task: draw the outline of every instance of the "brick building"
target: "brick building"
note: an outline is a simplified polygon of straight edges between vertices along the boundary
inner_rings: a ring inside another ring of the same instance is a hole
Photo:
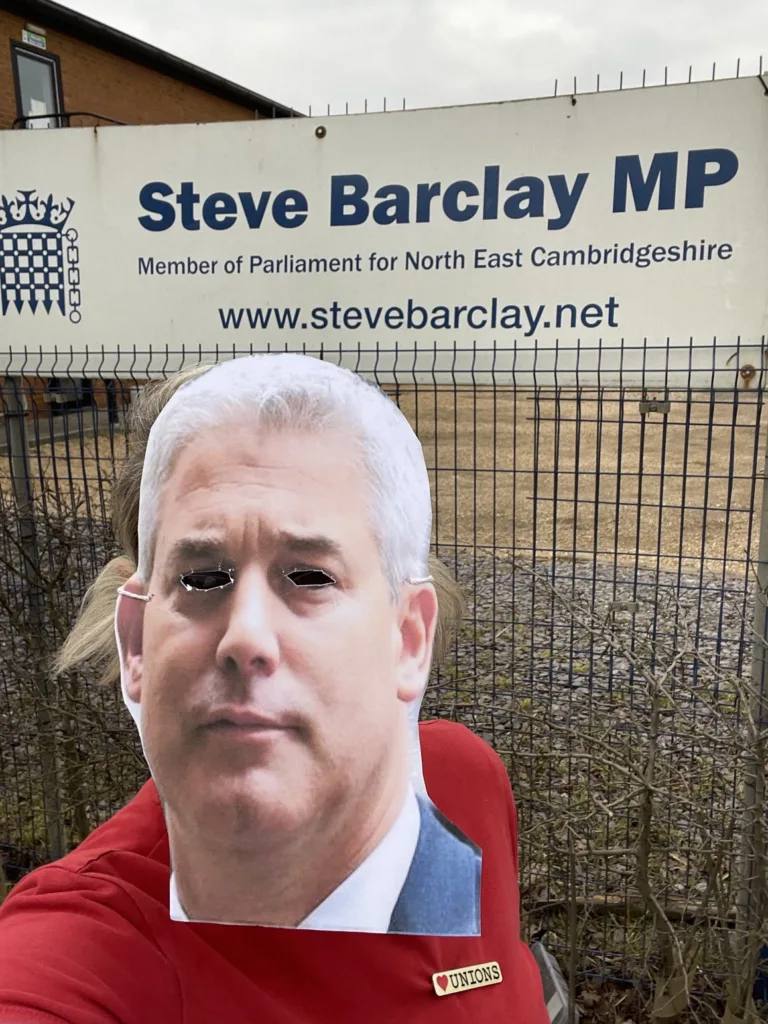
[[[146,124],[229,121],[294,116],[292,109],[50,0],[0,0],[0,130],[63,129],[93,125]],[[34,404],[57,414],[86,406],[114,406],[114,395],[97,382],[69,379],[36,381],[31,389]]]
[[[50,0],[0,0],[0,130],[11,128],[18,118],[31,117],[22,126],[33,127],[36,121],[50,127],[113,121],[134,124],[205,122],[291,116],[291,109]],[[56,121],[45,115],[59,115]]]

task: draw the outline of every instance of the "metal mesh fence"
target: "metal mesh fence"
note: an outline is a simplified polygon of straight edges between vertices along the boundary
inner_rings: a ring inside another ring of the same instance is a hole
[[[510,771],[519,811],[524,926],[528,935],[545,929],[562,959],[588,989],[607,977],[638,983],[674,973],[690,943],[694,1000],[723,992],[732,967],[726,951],[737,921],[761,912],[754,877],[764,877],[765,851],[753,846],[765,823],[764,790],[754,784],[765,749],[763,710],[753,690],[756,636],[752,632],[762,500],[764,379],[736,345],[708,344],[533,350],[411,351],[356,347],[313,352],[376,379],[400,405],[423,443],[433,490],[435,554],[454,571],[470,606],[453,654],[431,679],[423,714],[462,721],[493,745]],[[110,488],[128,450],[124,416],[137,388],[182,366],[243,353],[198,351],[11,356],[3,387],[4,459],[0,460],[0,855],[8,881],[75,844],[133,795],[147,774],[133,725],[116,694],[98,687],[89,669],[50,683],[46,663],[67,632],[86,588],[117,549],[110,527]]]

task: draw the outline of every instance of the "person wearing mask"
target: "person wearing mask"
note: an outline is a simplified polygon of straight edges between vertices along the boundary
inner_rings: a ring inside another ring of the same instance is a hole
[[[508,1019],[540,1024],[547,1019],[536,963],[519,937],[515,808],[505,769],[492,750],[460,725],[418,722],[419,703],[458,598],[439,601],[451,588],[429,558],[431,503],[421,447],[394,403],[358,376],[306,356],[250,356],[193,372],[144,390],[133,413],[133,450],[114,493],[115,529],[125,554],[108,565],[92,588],[59,662],[61,672],[85,660],[102,662],[134,717],[153,778],[124,809],[64,859],[26,876],[0,909],[0,1021],[123,1022],[237,1020],[303,1021]]]

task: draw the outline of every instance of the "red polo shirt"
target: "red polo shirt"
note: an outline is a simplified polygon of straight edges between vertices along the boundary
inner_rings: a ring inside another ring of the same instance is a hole
[[[0,909],[0,1024],[235,1024],[459,1024],[548,1024],[539,973],[529,949],[520,941],[516,813],[506,771],[492,749],[462,726],[437,721],[421,726],[422,756],[428,791],[437,806],[482,848],[482,935],[473,939],[332,933],[254,927],[173,923],[169,917],[169,850],[164,820],[154,783],[147,783],[134,800],[62,860],[32,872],[15,887]],[[503,982],[438,998],[433,990],[432,974],[498,960]]]

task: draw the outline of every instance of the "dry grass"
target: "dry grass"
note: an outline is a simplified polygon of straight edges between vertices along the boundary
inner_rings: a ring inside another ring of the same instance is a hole
[[[736,406],[726,393],[716,403],[701,395],[687,408],[687,395],[672,394],[670,415],[639,415],[639,393],[578,396],[571,392],[428,392],[400,393],[400,404],[415,426],[424,446],[437,505],[436,538],[441,545],[492,546],[520,554],[597,557],[651,569],[660,568],[696,572],[702,566],[741,572],[752,544],[756,449],[762,454],[763,443],[756,438],[757,403],[742,395]]]
[[[397,399],[423,442],[436,506],[435,537],[439,545],[496,548],[499,555],[513,554],[614,560],[621,564],[697,573],[701,568],[742,573],[753,546],[756,466],[763,446],[756,433],[758,403],[743,393],[735,405],[730,394],[693,396],[672,393],[670,416],[639,414],[640,393],[586,393],[522,390],[477,391],[420,388],[400,391]],[[33,473],[65,491],[85,485],[96,518],[108,514],[109,484],[114,467],[125,455],[125,438],[119,432],[112,437],[73,438],[33,450]],[[7,458],[0,460],[0,487],[9,480]]]

